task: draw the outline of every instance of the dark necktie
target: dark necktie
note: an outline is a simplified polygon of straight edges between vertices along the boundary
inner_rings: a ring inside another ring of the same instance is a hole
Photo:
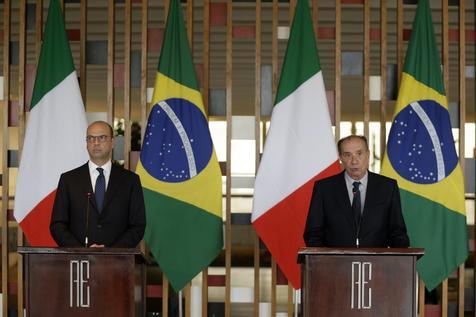
[[[102,211],[104,201],[105,191],[106,191],[105,180],[104,172],[103,168],[98,167],[97,170],[99,173],[99,175],[96,180],[95,189],[95,193],[96,203],[99,213],[103,212]]]
[[[362,183],[358,182],[353,182],[353,191],[352,189],[353,194],[352,207],[354,218],[357,226],[359,224],[361,213],[361,199],[359,185]]]

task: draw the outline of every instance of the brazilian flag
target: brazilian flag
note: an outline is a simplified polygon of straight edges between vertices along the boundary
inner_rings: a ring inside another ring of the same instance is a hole
[[[178,291],[213,260],[223,247],[222,196],[222,189],[221,173],[215,153],[201,96],[194,71],[191,52],[187,39],[182,12],[178,0],[171,0],[152,101],[139,162],[136,171],[139,175],[143,186],[147,220],[145,239],[153,255],[168,278],[173,288]]]
[[[425,248],[425,255],[417,262],[417,270],[425,283],[428,290],[435,288],[468,257],[468,247],[463,175],[456,152],[442,77],[439,54],[436,44],[430,8],[427,0],[419,0],[406,57],[397,101],[387,147],[387,152],[382,165],[382,174],[397,179],[400,189],[403,212],[410,238],[411,246]]]

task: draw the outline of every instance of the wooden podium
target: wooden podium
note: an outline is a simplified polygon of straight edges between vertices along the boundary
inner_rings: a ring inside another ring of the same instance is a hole
[[[116,317],[145,316],[145,260],[138,249],[88,248],[45,248],[19,247],[18,251],[24,258],[24,276],[26,317],[85,316],[112,316]]]
[[[417,248],[301,248],[298,253],[298,261],[301,265],[302,271],[302,283],[303,317],[375,316],[398,317],[416,316],[416,260],[424,254],[423,249]]]

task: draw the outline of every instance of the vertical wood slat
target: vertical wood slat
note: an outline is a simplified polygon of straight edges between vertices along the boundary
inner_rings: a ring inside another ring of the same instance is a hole
[[[402,73],[403,65],[403,16],[404,12],[403,7],[403,0],[397,0],[397,61],[398,83],[398,87],[400,87],[401,73]]]
[[[43,28],[43,0],[36,0],[35,17],[35,61],[38,61],[41,49],[42,32]]]
[[[203,75],[202,86],[203,84],[202,94],[204,105],[204,109],[206,114],[208,115],[209,103],[209,82],[210,60],[210,14],[209,12],[210,8],[210,4],[209,0],[203,0],[203,62]],[[202,313],[203,316],[207,316],[205,315]]]
[[[271,259],[271,316],[276,316],[277,310],[277,265],[275,260],[273,256]]]
[[[386,84],[387,80],[387,0],[380,0],[380,31],[381,29],[380,38],[380,73],[381,77],[380,86],[381,90],[380,111],[380,158],[382,159],[384,156],[386,144],[386,122],[387,88]]]
[[[129,163],[130,159],[129,155],[131,146],[131,122],[130,118],[131,110],[131,98],[130,94],[131,90],[130,79],[131,70],[130,72],[131,58],[131,22],[132,18],[131,5],[131,0],[125,0],[124,25],[124,115],[123,113],[124,121],[124,168],[129,169]]]
[[[162,316],[168,316],[168,311],[169,311],[168,307],[169,289],[169,285],[168,278],[163,273],[162,284]]]
[[[444,85],[447,96],[448,96],[449,86],[449,36],[448,38],[449,23],[448,0],[442,0],[442,55],[443,73]]]
[[[463,171],[465,170],[465,134],[466,112],[466,80],[465,76],[466,58],[466,50],[465,52],[466,40],[465,36],[466,32],[465,23],[466,23],[465,16],[465,1],[459,1],[459,150],[460,164]],[[464,261],[458,268],[458,317],[464,317],[465,267]]]
[[[294,290],[291,284],[288,281],[287,294],[287,299],[288,303],[287,308],[288,309],[287,312],[288,316],[293,316],[294,312],[293,299],[293,290]]]
[[[209,115],[209,70],[210,58],[209,54],[210,46],[209,39],[210,41],[210,13],[209,15],[210,5],[209,0],[203,0],[203,53],[202,51],[203,57],[203,66],[202,89],[202,95],[204,106],[204,110],[207,116]],[[202,316],[208,316],[208,270],[206,267],[202,272]]]
[[[225,317],[231,317],[231,244],[231,236],[232,232],[231,227],[231,158],[232,120],[232,67],[233,59],[232,50],[233,44],[232,31],[233,23],[232,25],[233,4],[233,0],[227,0],[227,11],[226,34],[226,119],[227,123],[226,142],[226,194],[226,244],[225,248],[226,266],[225,270],[226,274],[225,305]]]
[[[108,45],[107,78],[107,120],[109,124],[113,125],[114,121],[114,114],[115,116],[114,105],[115,98],[114,91],[114,67],[115,53],[114,49],[115,45],[115,0],[108,0]]]
[[[313,2],[312,0],[312,17],[314,32],[316,38],[316,42],[317,42],[318,36],[318,0],[314,0]]]
[[[273,100],[275,100],[277,90],[278,78],[278,46],[277,31],[279,20],[279,4],[278,0],[273,0],[272,5],[272,92]],[[277,271],[275,259],[271,255],[271,316],[276,316],[276,310],[277,296],[276,291]],[[263,127],[263,135],[266,130],[264,122]]]
[[[190,317],[191,315],[191,283],[187,283],[187,284],[184,288],[184,292],[185,313],[185,317]]]
[[[19,72],[18,83],[19,87],[18,94],[19,98],[18,103],[18,145],[19,143],[18,157],[21,157],[24,137],[25,123],[25,79],[26,75],[25,71],[26,67],[26,0],[20,0],[19,9]],[[23,312],[24,303],[23,272],[23,260],[22,256],[17,256],[17,283],[18,287],[17,296],[17,312]],[[24,242],[23,232],[19,226],[17,226],[17,246],[23,246]]]
[[[80,71],[79,75],[80,79],[80,88],[85,108],[86,110],[87,106],[86,90],[87,84],[87,77],[86,73],[87,69],[86,60],[86,51],[87,29],[87,0],[81,0],[80,3]]]
[[[447,317],[448,315],[447,310],[448,312],[448,279],[446,279],[442,282],[441,286],[442,294],[442,301],[441,299],[442,305],[441,303],[442,311],[442,317]]]
[[[341,27],[342,12],[341,7],[341,0],[336,0],[335,3],[335,72],[334,76],[335,94],[335,137],[336,141],[340,139],[340,132],[341,110],[341,50],[342,46]]]
[[[420,277],[419,279],[418,306],[418,316],[421,317],[425,317],[425,285],[422,279]]]
[[[141,140],[143,140],[146,128],[147,120],[147,58],[148,28],[148,0],[142,0],[141,21],[141,85],[141,92],[140,111],[141,133]]]
[[[295,10],[296,4],[296,0],[289,0],[289,24],[291,28],[291,26],[293,21]]]
[[[364,74],[363,97],[364,130],[364,134],[369,140],[369,130],[370,108],[369,93],[370,59],[370,1],[364,1]]]
[[[261,17],[261,0],[257,0],[255,8],[255,17],[256,21],[255,34],[255,97],[254,101],[255,103],[254,107],[255,113],[255,127],[254,131],[255,139],[255,171],[258,170],[260,159],[260,144],[261,140],[260,135],[261,109],[261,39],[261,28],[262,24]],[[254,289],[253,312],[253,317],[259,317],[260,289],[260,241],[255,230],[253,234],[254,236],[253,260],[254,274]]]
[[[449,25],[448,0],[442,0],[442,46],[443,44],[442,51],[443,76],[446,95],[449,96],[449,42],[448,31]],[[447,316],[448,298],[448,279],[446,279],[441,283],[442,291],[442,315],[443,317]]]
[[[3,8],[4,10],[3,23],[4,21],[3,30],[4,34],[3,43],[3,65],[4,87],[3,113],[2,128],[3,137],[2,150],[2,156],[3,160],[2,165],[2,200],[1,233],[2,271],[2,310],[3,316],[8,316],[8,307],[9,303],[8,298],[8,283],[9,279],[8,272],[9,265],[8,240],[8,211],[9,193],[8,188],[9,181],[8,158],[8,142],[9,138],[8,129],[9,105],[10,101],[10,67],[9,63],[10,59],[10,31],[11,5],[10,0],[4,0]]]
[[[189,0],[187,1],[186,14],[187,18],[186,19],[187,27],[187,31],[190,48],[193,56],[193,0]]]

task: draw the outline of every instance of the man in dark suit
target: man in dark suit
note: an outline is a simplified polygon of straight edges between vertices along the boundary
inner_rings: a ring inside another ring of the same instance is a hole
[[[395,180],[368,171],[369,161],[369,150],[367,140],[364,136],[352,135],[338,141],[338,147],[339,157],[345,170],[341,173],[328,178],[317,181],[314,186],[304,236],[306,246],[327,247],[409,247],[409,241],[401,208],[399,189]]]
[[[65,247],[77,247],[81,246],[94,247],[136,247],[143,237],[146,222],[144,202],[141,183],[139,177],[134,173],[112,164],[111,160],[114,141],[112,128],[107,122],[97,121],[88,126],[86,140],[90,160],[85,164],[61,175],[56,194],[50,226],[51,233],[58,246]]]

